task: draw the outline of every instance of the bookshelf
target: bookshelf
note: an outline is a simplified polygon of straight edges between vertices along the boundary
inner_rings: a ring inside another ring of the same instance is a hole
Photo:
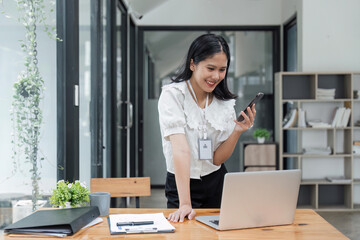
[[[353,152],[353,143],[360,140],[360,99],[356,98],[360,93],[360,73],[316,73],[280,72],[275,74],[275,139],[278,144],[279,169],[302,169],[302,180],[299,193],[298,208],[311,208],[319,211],[324,210],[329,211],[360,210],[360,154]],[[350,109],[350,114],[348,122],[344,116],[343,120],[334,121],[336,110],[341,108]],[[297,109],[296,121],[290,124],[284,124],[283,119],[290,119],[289,114],[293,109]],[[305,112],[306,125],[299,123],[300,114],[299,108]],[[345,181],[337,180],[329,181],[327,177],[344,177]],[[329,96],[328,92],[333,92],[333,95]]]

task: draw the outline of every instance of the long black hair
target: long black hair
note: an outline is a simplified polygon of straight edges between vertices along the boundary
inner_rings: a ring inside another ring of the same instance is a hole
[[[227,58],[227,64],[226,73],[224,78],[216,87],[213,92],[214,96],[218,99],[223,100],[235,99],[237,96],[229,91],[227,84],[227,77],[228,71],[230,64],[230,53],[228,45],[224,38],[222,36],[213,34],[204,34],[195,39],[190,46],[184,63],[179,73],[176,77],[171,80],[174,82],[180,82],[185,81],[191,78],[192,72],[190,69],[190,63],[192,58],[195,65],[202,61],[210,57],[219,52],[224,52]]]

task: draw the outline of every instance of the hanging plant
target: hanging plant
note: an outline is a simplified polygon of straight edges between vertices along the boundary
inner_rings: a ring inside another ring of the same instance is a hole
[[[44,82],[41,76],[38,66],[38,59],[37,25],[44,25],[44,30],[51,38],[59,40],[56,36],[55,27],[49,28],[45,21],[47,19],[46,14],[46,8],[43,0],[16,0],[17,6],[20,16],[17,20],[25,27],[25,39],[20,41],[22,50],[25,56],[24,61],[25,70],[20,73],[17,80],[14,84],[14,91],[11,114],[14,130],[14,135],[12,140],[13,148],[13,156],[12,156],[14,168],[13,172],[16,172],[18,167],[22,162],[29,163],[31,167],[29,171],[31,175],[32,195],[32,204],[33,210],[35,210],[37,201],[40,197],[40,193],[39,182],[41,178],[40,170],[41,166],[41,161],[45,159],[39,156],[39,146],[41,129],[43,117],[41,106],[41,102],[43,98]],[[48,11],[53,13],[53,8]]]

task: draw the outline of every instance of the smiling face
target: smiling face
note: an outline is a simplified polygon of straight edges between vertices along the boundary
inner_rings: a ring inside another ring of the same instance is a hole
[[[227,68],[227,64],[228,60],[225,53],[222,51],[217,53],[210,57],[204,60],[199,62],[198,64],[194,64],[193,60],[191,60],[190,67],[191,71],[193,72],[190,80],[194,88],[195,92],[197,92],[195,88],[199,91],[206,93],[211,93],[216,87],[225,77]]]

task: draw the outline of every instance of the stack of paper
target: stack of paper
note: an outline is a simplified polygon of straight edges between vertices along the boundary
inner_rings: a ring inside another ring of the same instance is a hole
[[[330,124],[323,122],[320,120],[309,120],[308,122],[309,126],[311,126],[313,128],[330,128],[331,126]]]
[[[332,127],[346,127],[348,124],[350,118],[351,110],[350,108],[340,107],[338,109],[337,107],[332,123]]]
[[[337,183],[351,183],[351,179],[347,179],[343,176],[339,176],[331,177],[333,176],[330,176],[326,177],[326,180],[330,182]]]
[[[309,154],[314,155],[330,155],[331,153],[332,152],[330,147],[329,146],[327,147],[308,147],[303,149],[303,153],[306,154],[311,155]]]
[[[175,229],[168,221],[164,216],[163,213],[155,213],[153,214],[115,214],[109,215],[109,219],[108,217],[110,232],[112,234],[121,234],[142,233],[157,233],[174,232]]]
[[[336,89],[335,88],[331,89],[326,89],[318,88],[317,91],[317,99],[322,100],[330,100],[335,98],[335,93]]]

